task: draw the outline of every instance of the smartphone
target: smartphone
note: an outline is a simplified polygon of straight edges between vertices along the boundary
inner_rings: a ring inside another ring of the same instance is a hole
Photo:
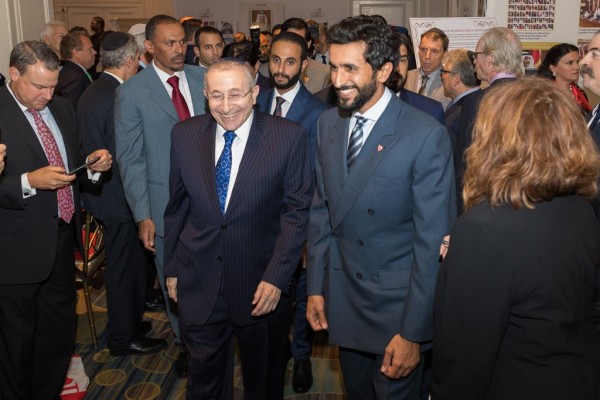
[[[66,175],[70,175],[75,174],[81,170],[93,164],[99,160],[102,157],[98,156],[94,158],[81,165],[70,171],[66,172]]]

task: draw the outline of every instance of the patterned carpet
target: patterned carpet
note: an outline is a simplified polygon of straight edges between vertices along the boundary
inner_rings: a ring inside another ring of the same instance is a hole
[[[114,400],[179,400],[185,398],[185,387],[187,380],[177,378],[173,366],[178,353],[164,312],[146,313],[145,319],[150,320],[154,328],[147,336],[166,339],[169,345],[166,350],[147,356],[112,357],[109,353],[103,334],[107,319],[103,289],[92,292],[94,316],[98,334],[99,348],[94,350],[81,290],[79,293],[77,343],[75,353],[82,357],[85,369],[90,381],[85,399]],[[326,334],[318,333],[313,342],[312,364],[314,380],[314,384],[309,392],[301,395],[294,393],[291,386],[292,372],[292,359],[288,364],[285,383],[284,400],[345,400],[338,358],[337,348],[328,345]],[[243,399],[243,383],[240,364],[236,358],[234,377],[234,400]]]

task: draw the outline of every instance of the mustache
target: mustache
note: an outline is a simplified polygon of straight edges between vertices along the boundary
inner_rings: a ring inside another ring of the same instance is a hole
[[[273,74],[273,77],[282,77],[288,79],[290,79],[290,76],[286,74],[277,72]]]
[[[335,88],[336,92],[338,93],[344,90],[357,89],[359,88],[355,85],[345,85],[338,88]]]
[[[586,65],[582,65],[580,68],[580,76],[588,75],[590,78],[594,78],[594,74],[592,69],[590,66]]]
[[[171,61],[184,61],[185,59],[184,55],[182,54],[178,54],[171,58]]]

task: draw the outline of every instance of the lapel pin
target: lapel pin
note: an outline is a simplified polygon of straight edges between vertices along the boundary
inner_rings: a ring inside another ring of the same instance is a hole
[[[378,145],[377,150],[379,152],[381,152],[384,148],[384,146],[382,145]]]

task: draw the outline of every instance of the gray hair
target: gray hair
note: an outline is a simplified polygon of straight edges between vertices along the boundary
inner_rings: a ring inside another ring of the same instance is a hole
[[[100,50],[100,57],[102,64],[103,68],[119,68],[123,66],[129,58],[133,58],[139,52],[138,47],[136,40],[133,35],[127,33],[128,37],[128,41],[122,46],[114,50],[108,51],[101,47]]]
[[[493,65],[496,72],[506,72],[515,74],[518,76],[524,74],[522,60],[521,56],[522,48],[520,40],[516,33],[510,29],[503,27],[490,28],[481,38],[482,48],[483,53],[494,57]]]
[[[39,35],[40,39],[43,43],[45,37],[50,35],[55,26],[61,26],[67,29],[66,25],[64,22],[60,21],[52,21],[43,25],[41,29]]]
[[[42,62],[45,68],[51,71],[58,71],[60,67],[60,62],[58,57],[50,47],[43,43],[38,41],[25,41],[16,45],[12,50],[10,54],[10,61],[9,66],[17,69],[22,76],[25,73],[27,66]]]
[[[255,72],[253,68],[248,63],[243,60],[234,58],[221,58],[211,65],[205,75],[204,83],[204,87],[207,88],[208,87],[207,82],[208,73],[214,70],[222,71],[229,71],[235,69],[241,69],[245,75],[246,81],[251,89],[256,85]]]
[[[450,63],[452,67],[452,72],[460,77],[463,84],[468,87],[475,87],[480,85],[480,82],[477,77],[472,63],[468,56],[467,49],[461,49],[455,49],[448,52],[448,56],[446,64]]]

